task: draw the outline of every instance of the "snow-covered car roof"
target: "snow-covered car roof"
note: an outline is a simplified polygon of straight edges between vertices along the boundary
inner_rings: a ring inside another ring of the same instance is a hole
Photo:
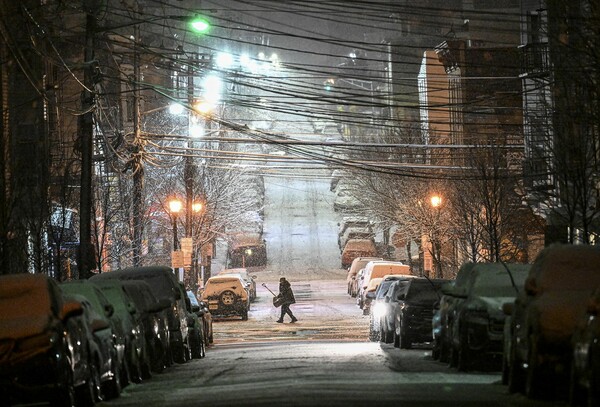
[[[243,280],[240,275],[233,275],[221,276],[217,275],[209,278],[206,283],[201,297],[205,299],[211,296],[218,294],[225,290],[229,289],[234,290],[235,293],[239,295],[245,296],[246,294],[245,282]]]
[[[367,251],[374,250],[375,246],[371,239],[349,239],[345,246],[345,250],[362,251]]]
[[[62,306],[62,295],[57,286],[44,274],[16,274],[1,276],[0,281],[0,338],[21,338],[38,334],[44,331],[52,319],[58,317]]]
[[[375,291],[383,279],[384,278],[375,278],[370,280],[368,285],[366,291]]]
[[[530,270],[529,276],[535,279],[538,289],[545,290],[577,291],[582,290],[592,290],[600,284],[600,246],[580,245],[567,245],[555,244],[544,249],[536,259]]]
[[[523,286],[531,266],[527,264],[506,264],[506,268],[502,263],[479,263],[474,265],[471,272],[472,287],[470,287],[472,294],[488,297],[507,297],[516,296],[517,292],[515,286],[519,289]],[[513,286],[511,275],[515,285]],[[508,274],[507,267],[511,274]]]

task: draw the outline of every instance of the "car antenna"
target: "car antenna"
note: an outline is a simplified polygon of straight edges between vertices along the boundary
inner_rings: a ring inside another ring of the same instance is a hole
[[[500,264],[504,267],[509,276],[511,280],[511,283],[517,294],[519,294],[519,290],[516,284],[512,273],[504,261],[500,260],[499,259]]]

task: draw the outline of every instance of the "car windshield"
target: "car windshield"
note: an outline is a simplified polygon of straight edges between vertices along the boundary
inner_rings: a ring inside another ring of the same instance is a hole
[[[505,269],[497,269],[492,266],[484,270],[479,270],[478,274],[474,275],[475,279],[471,288],[472,295],[484,297],[514,297],[517,293],[512,283],[511,277]],[[514,267],[511,271],[512,277],[517,287],[523,286],[528,273],[527,269],[523,267]]]
[[[428,281],[413,281],[409,286],[406,294],[405,301],[412,303],[419,304],[428,304],[437,301],[439,297],[436,288]]]
[[[385,296],[389,290],[390,286],[394,283],[394,280],[386,280],[382,282],[381,282],[376,292],[376,299],[380,299],[384,297],[386,297]]]

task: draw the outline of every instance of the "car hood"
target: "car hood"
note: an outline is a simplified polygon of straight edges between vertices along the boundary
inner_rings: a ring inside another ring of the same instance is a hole
[[[564,341],[569,339],[575,330],[577,322],[585,312],[587,303],[591,290],[590,293],[579,291],[567,291],[545,292],[541,295],[531,304],[532,308],[530,315],[534,320],[531,322],[537,323],[541,333],[545,339],[553,341]]]
[[[513,302],[515,298],[513,297],[478,297],[471,302],[466,306],[470,309],[485,309],[489,315],[494,317],[498,319],[504,319],[505,315],[502,309],[502,304],[509,302]]]

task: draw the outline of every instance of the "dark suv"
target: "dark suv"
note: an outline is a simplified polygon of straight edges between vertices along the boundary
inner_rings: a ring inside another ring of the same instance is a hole
[[[461,287],[444,287],[443,293],[463,300],[456,303],[455,313],[450,331],[452,339],[452,357],[459,370],[464,371],[470,370],[476,362],[484,363],[489,366],[496,358],[500,362],[503,350],[503,343],[505,315],[502,308],[504,303],[514,301],[518,288],[524,284],[530,265],[522,264],[478,263],[473,268],[465,285]]]
[[[394,346],[403,349],[410,349],[413,343],[428,343],[432,342],[432,335],[431,326],[433,314],[433,307],[440,297],[439,291],[441,286],[449,280],[441,279],[413,278],[408,283],[405,290],[399,293],[398,299],[398,303],[395,309],[394,320]]]
[[[508,361],[508,385],[511,392],[524,390],[528,397],[536,398],[548,393],[548,388],[555,389],[555,385],[568,380],[572,355],[572,339],[577,323],[584,314],[590,297],[594,289],[600,285],[600,246],[555,244],[547,247],[539,254],[531,267],[523,288],[510,308],[505,306],[505,312],[511,316],[509,356]]]
[[[191,358],[188,334],[187,316],[185,299],[181,294],[178,281],[172,269],[166,266],[147,266],[145,267],[133,267],[100,274],[91,278],[94,279],[142,280],[148,283],[154,295],[158,300],[167,299],[171,305],[167,310],[167,323],[169,330],[169,346],[175,362],[179,363],[183,363]]]
[[[50,278],[44,275],[24,273],[0,276],[0,391],[2,402],[10,405],[16,402],[31,401],[50,401],[55,405],[72,405],[75,400],[74,366],[69,342],[70,338],[68,323],[70,318],[81,315],[84,309],[78,301],[65,301],[57,284]]]
[[[451,358],[451,337],[450,328],[453,322],[456,306],[464,299],[448,295],[442,295],[439,302],[435,304],[435,314],[432,321],[432,329],[433,343],[432,356],[439,359],[442,362],[449,362]],[[471,262],[466,262],[460,268],[455,279],[450,281],[443,286],[442,292],[446,289],[464,287],[467,282],[475,264]]]

